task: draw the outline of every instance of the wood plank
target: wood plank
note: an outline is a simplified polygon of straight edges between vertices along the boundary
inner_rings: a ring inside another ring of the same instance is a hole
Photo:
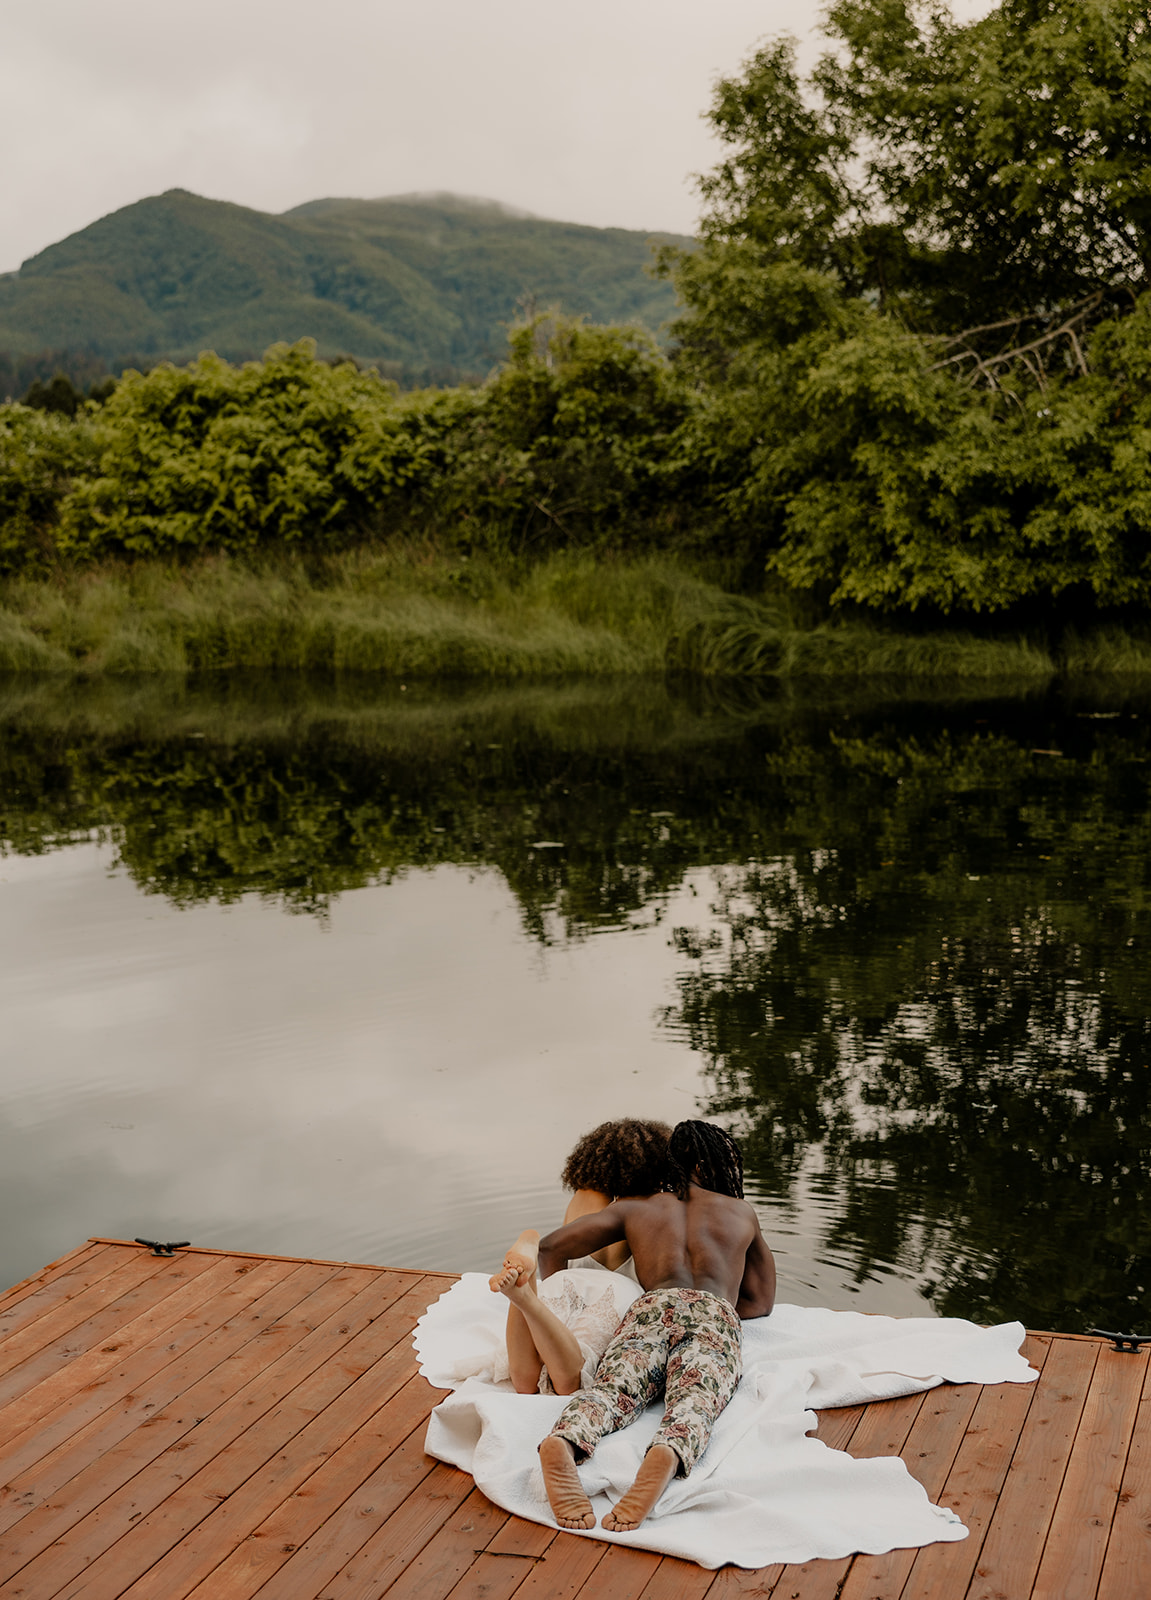
[[[573,1600],[585,1589],[601,1592],[592,1579],[608,1547],[605,1542],[558,1534],[548,1547],[541,1561],[533,1564],[516,1594],[516,1600]]]
[[[1095,1600],[1148,1364],[1148,1352],[1121,1353],[1104,1346],[1099,1355],[1033,1590],[1033,1600]]]
[[[0,1344],[0,1392],[7,1399],[24,1385],[17,1369],[47,1352],[60,1353],[85,1347],[89,1333],[97,1339],[117,1326],[127,1309],[140,1304],[142,1295],[171,1292],[167,1285],[176,1277],[180,1282],[204,1269],[202,1265],[154,1258],[142,1250],[136,1257],[121,1264],[102,1279],[41,1316],[5,1336]]]
[[[145,1426],[158,1454],[165,1447],[166,1437],[179,1437],[165,1422],[164,1408],[186,1391],[197,1388],[186,1403],[207,1415],[218,1402],[210,1380],[218,1367],[230,1383],[239,1383],[242,1367],[229,1360],[252,1339],[261,1337],[261,1361],[309,1335],[318,1291],[331,1275],[326,1269],[306,1267],[291,1275],[281,1290],[272,1290],[173,1363],[169,1369],[139,1389],[133,1384],[119,1401],[63,1440],[22,1474],[11,1474],[6,1488],[0,1488],[0,1527],[7,1527],[43,1499],[60,1494],[64,1485],[71,1484],[67,1496],[59,1502],[59,1510],[75,1519],[106,1495],[116,1483],[124,1452],[116,1448],[126,1436]],[[70,1482],[86,1470],[99,1492],[87,1502],[79,1486]],[[15,1509],[6,1503],[9,1495],[23,1504]],[[138,1454],[138,1439],[127,1451]],[[60,1425],[67,1431],[67,1410]]]
[[[716,1570],[702,1567],[695,1563],[664,1555],[659,1566],[642,1593],[641,1600],[704,1600],[716,1579]]]
[[[922,1484],[932,1502],[938,1500],[983,1391],[979,1384],[944,1385],[929,1390],[901,1453],[910,1473]],[[873,1600],[877,1596],[891,1596],[893,1600],[900,1595],[918,1553],[917,1549],[896,1549],[880,1555],[857,1554],[841,1591],[841,1600]]]
[[[266,1504],[253,1496],[262,1488],[293,1487],[316,1466],[320,1439],[334,1436],[362,1411],[361,1395],[389,1386],[394,1370],[383,1359],[401,1340],[405,1348],[415,1317],[401,1298],[388,1303],[413,1274],[396,1274],[388,1279],[375,1274],[357,1299],[366,1327],[346,1314],[331,1320],[327,1351],[310,1351],[310,1372],[285,1395],[282,1384],[265,1372],[256,1379],[249,1394],[197,1427],[193,1417],[189,1433],[116,1491],[26,1570],[42,1575],[67,1569],[70,1580],[58,1589],[62,1597],[83,1594],[86,1600],[133,1595],[133,1580],[143,1573],[145,1590],[168,1600],[200,1577],[207,1551],[200,1538],[186,1537],[214,1512],[219,1537],[239,1538],[250,1529],[252,1510]],[[255,1491],[241,1492],[253,1475],[258,1475]],[[345,1405],[335,1403],[353,1390]]]
[[[81,1393],[63,1395],[55,1409],[39,1411],[26,1420],[21,1412],[24,1401],[39,1402],[41,1390],[35,1390],[0,1412],[0,1438],[8,1434],[8,1441],[0,1450],[0,1475],[10,1487],[36,1466],[35,1484],[41,1498],[55,1491],[89,1460],[107,1450],[229,1354],[306,1296],[317,1280],[302,1275],[323,1273],[324,1269],[290,1269],[285,1263],[271,1262],[227,1287],[208,1306],[191,1309],[167,1335],[85,1384]],[[0,1531],[14,1519],[5,1512],[5,1489],[0,1487]],[[294,1282],[273,1298],[272,1292],[289,1279]]]
[[[537,1562],[542,1561],[547,1550],[557,1537],[555,1529],[512,1516],[496,1534],[471,1567],[449,1591],[448,1600],[511,1600],[512,1595],[518,1592],[528,1572]]]
[[[109,1333],[89,1337],[81,1333],[69,1338],[69,1348],[81,1347],[64,1362],[54,1361],[41,1379],[0,1402],[0,1438],[11,1442],[24,1429],[64,1404],[71,1406],[111,1369],[141,1360],[148,1345],[162,1342],[166,1334],[184,1319],[195,1316],[208,1301],[217,1300],[238,1276],[253,1271],[247,1263],[231,1264],[224,1262],[209,1264],[165,1295],[157,1292],[144,1296],[143,1307]],[[28,1362],[19,1370],[31,1376],[35,1365]],[[7,1461],[10,1449],[5,1447],[4,1456]]]
[[[154,1312],[209,1270],[209,1263],[201,1261],[183,1263],[147,1277],[113,1302],[92,1313],[86,1320],[40,1348],[29,1353],[0,1378],[0,1405],[5,1405],[70,1367],[75,1360],[99,1350],[112,1355],[123,1345],[125,1328],[146,1314]],[[38,1322],[9,1342],[30,1338],[44,1325]],[[159,1311],[159,1319],[178,1320],[180,1300],[175,1314]]]
[[[389,1600],[443,1600],[509,1520],[508,1514],[493,1505],[474,1485],[461,1505],[454,1511],[419,1551],[389,1583],[379,1582],[367,1592],[374,1597],[387,1594]]]
[[[1026,1339],[1021,1352],[1040,1371],[1040,1379],[1028,1384],[1004,1383],[983,1387],[948,1477],[936,1500],[957,1513],[969,1529],[968,1538],[960,1543],[940,1543],[923,1548],[914,1557],[901,1600],[934,1600],[941,1594],[965,1595],[972,1579],[987,1530],[1038,1386],[1051,1341]]]
[[[990,1522],[969,1591],[969,1600],[1003,1600],[1004,1596],[1030,1597],[1054,1510],[1073,1447],[1100,1348],[1099,1341],[1073,1341],[1054,1338],[1002,1490]]]
[[[379,1600],[453,1515],[460,1510],[470,1494],[475,1493],[472,1477],[441,1462],[433,1464],[432,1469],[398,1510],[383,1523],[317,1595],[317,1600]]]
[[[777,1563],[758,1569],[747,1569],[727,1566],[719,1570],[709,1594],[709,1600],[766,1600],[776,1592],[781,1579],[788,1570],[786,1564]]]
[[[1128,1600],[1151,1587],[1151,1412],[1151,1369],[1150,1365],[1145,1376],[1143,1392],[1123,1476],[1118,1505],[1109,1540],[1098,1592],[1098,1600]]]
[[[106,1543],[116,1539],[137,1513],[162,1502],[170,1485],[179,1483],[298,1386],[374,1322],[384,1293],[398,1293],[412,1275],[395,1274],[400,1284],[371,1275],[366,1286],[356,1289],[363,1275],[336,1270],[287,1317],[247,1342],[238,1356],[219,1364],[183,1393],[173,1407],[157,1411],[112,1451],[95,1457],[50,1502],[34,1509],[4,1543],[11,1573],[18,1573],[33,1558],[72,1576],[87,1563],[82,1544],[100,1523],[100,1507],[106,1506],[105,1518],[120,1519],[114,1531],[104,1530]],[[134,1504],[137,1495],[146,1502],[143,1508]],[[157,1460],[162,1467],[146,1471]]]
[[[662,1558],[654,1552],[621,1545],[598,1542],[604,1553],[593,1574],[580,1592],[580,1600],[638,1600],[657,1571]],[[598,1543],[581,1535],[568,1533],[562,1537],[588,1544]]]
[[[74,1268],[102,1251],[103,1247],[93,1240],[88,1240],[62,1256],[40,1268],[32,1274],[0,1291],[0,1313],[12,1304],[36,1292],[54,1278],[70,1268]]]
[[[932,1497],[954,1508],[972,1530],[968,1541],[872,1557],[718,1571],[511,1518],[490,1504],[467,1476],[423,1454],[425,1418],[440,1396],[417,1375],[408,1337],[418,1314],[451,1277],[221,1251],[191,1251],[167,1261],[130,1246],[91,1241],[0,1299],[13,1321],[0,1351],[23,1353],[0,1378],[0,1529],[6,1525],[0,1600],[378,1600],[660,1600],[961,1600],[1072,1600],[1134,1600],[1151,1582],[1151,1363],[1146,1355],[1117,1355],[1093,1339],[1030,1336],[1024,1352],[1044,1365],[1037,1385],[945,1386],[916,1397],[820,1414],[815,1436],[856,1456],[900,1453]]]
[[[813,1435],[829,1448],[846,1451],[867,1408],[864,1404],[816,1412],[817,1424]]]
[[[144,1574],[137,1583],[112,1592],[93,1578],[91,1567],[85,1575],[85,1595],[122,1594],[125,1600],[143,1600],[160,1592],[168,1600],[180,1600],[214,1571],[222,1553],[254,1537],[259,1526],[287,1502],[286,1520],[302,1524],[302,1535],[314,1530],[306,1525],[310,1480],[334,1456],[347,1449],[356,1482],[416,1424],[416,1415],[396,1439],[388,1429],[386,1406],[415,1372],[409,1335],[426,1304],[426,1288],[419,1286],[376,1318],[368,1329],[256,1426],[247,1430],[171,1493],[157,1510],[141,1517],[109,1556],[111,1563]],[[236,1593],[246,1593],[243,1559],[229,1574]],[[357,1432],[364,1437],[368,1460],[354,1447]],[[381,1432],[374,1441],[372,1424],[379,1418]]]
[[[436,1464],[423,1450],[426,1427],[422,1423],[405,1439],[313,1534],[285,1557],[283,1566],[259,1590],[259,1600],[299,1600],[300,1596],[317,1594],[357,1555],[371,1537],[404,1506],[434,1470]],[[438,1391],[429,1391],[424,1402],[428,1410],[437,1401]],[[418,1377],[412,1380],[413,1385],[424,1382]]]
[[[80,1294],[96,1287],[99,1282],[131,1261],[139,1260],[146,1254],[134,1246],[130,1256],[126,1250],[102,1249],[55,1276],[47,1277],[42,1285],[28,1284],[30,1293],[17,1297],[0,1308],[0,1349],[5,1340],[37,1320],[57,1310]]]
[[[320,1460],[318,1468],[287,1492],[281,1474],[257,1474],[233,1497],[228,1508],[233,1526],[226,1544],[222,1544],[216,1515],[202,1528],[211,1566],[194,1586],[164,1579],[166,1596],[195,1595],[201,1600],[245,1600],[262,1588],[295,1551],[342,1507],[414,1430],[422,1433],[436,1394],[414,1373],[414,1361],[407,1348],[398,1348],[398,1389],[384,1392],[383,1403],[364,1421],[355,1425],[344,1442],[329,1449],[334,1407],[292,1440],[292,1477],[307,1468],[308,1433],[324,1433],[311,1447]],[[253,1504],[248,1513],[255,1523],[234,1549],[244,1497]],[[254,1521],[265,1504],[270,1508],[259,1522]],[[373,1369],[372,1377],[381,1372],[382,1363]]]

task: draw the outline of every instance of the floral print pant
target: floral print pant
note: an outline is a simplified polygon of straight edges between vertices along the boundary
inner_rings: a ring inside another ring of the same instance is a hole
[[[713,1424],[731,1398],[741,1373],[741,1323],[732,1305],[707,1291],[672,1288],[648,1292],[632,1303],[600,1360],[593,1385],[572,1396],[552,1431],[571,1443],[578,1463],[590,1457],[599,1439],[632,1423],[663,1391],[666,1410],[652,1443],[669,1445],[679,1457],[678,1476],[687,1476],[707,1444]]]

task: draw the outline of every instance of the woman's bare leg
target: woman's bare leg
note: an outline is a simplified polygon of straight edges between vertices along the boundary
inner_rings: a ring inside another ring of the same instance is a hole
[[[506,1325],[506,1344],[511,1380],[518,1393],[533,1393],[537,1391],[543,1361],[522,1311],[513,1302],[509,1307]],[[534,1288],[539,1236],[536,1230],[524,1230],[506,1254],[501,1268],[489,1281],[491,1291],[504,1293],[522,1283]]]
[[[518,1393],[531,1393],[537,1390],[541,1367],[546,1365],[553,1389],[558,1394],[572,1394],[578,1389],[584,1358],[574,1335],[538,1296],[536,1276],[539,1235],[535,1230],[525,1230],[506,1255],[502,1269],[489,1280],[492,1291],[503,1293],[510,1302],[506,1333],[510,1375]]]

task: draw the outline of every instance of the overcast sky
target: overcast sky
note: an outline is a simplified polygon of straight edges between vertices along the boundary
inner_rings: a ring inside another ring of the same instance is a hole
[[[713,164],[714,150],[702,119],[716,75],[732,73],[761,37],[786,30],[805,38],[810,56],[821,5],[802,0],[486,0],[105,0],[7,0],[0,23],[0,76],[5,178],[0,218],[0,272],[125,203],[174,187],[275,212],[324,195],[373,197],[424,189],[493,197],[544,216],[598,225],[691,232],[697,210],[690,175]]]

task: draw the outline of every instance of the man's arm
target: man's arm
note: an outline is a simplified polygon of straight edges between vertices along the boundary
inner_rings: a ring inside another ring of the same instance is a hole
[[[568,1260],[589,1254],[626,1238],[625,1219],[626,1202],[618,1201],[553,1230],[540,1241],[538,1267],[540,1277],[545,1278],[564,1267]]]
[[[744,1320],[767,1315],[772,1311],[775,1302],[776,1272],[773,1254],[757,1224],[754,1237],[745,1257],[745,1266],[736,1307],[737,1314]]]

